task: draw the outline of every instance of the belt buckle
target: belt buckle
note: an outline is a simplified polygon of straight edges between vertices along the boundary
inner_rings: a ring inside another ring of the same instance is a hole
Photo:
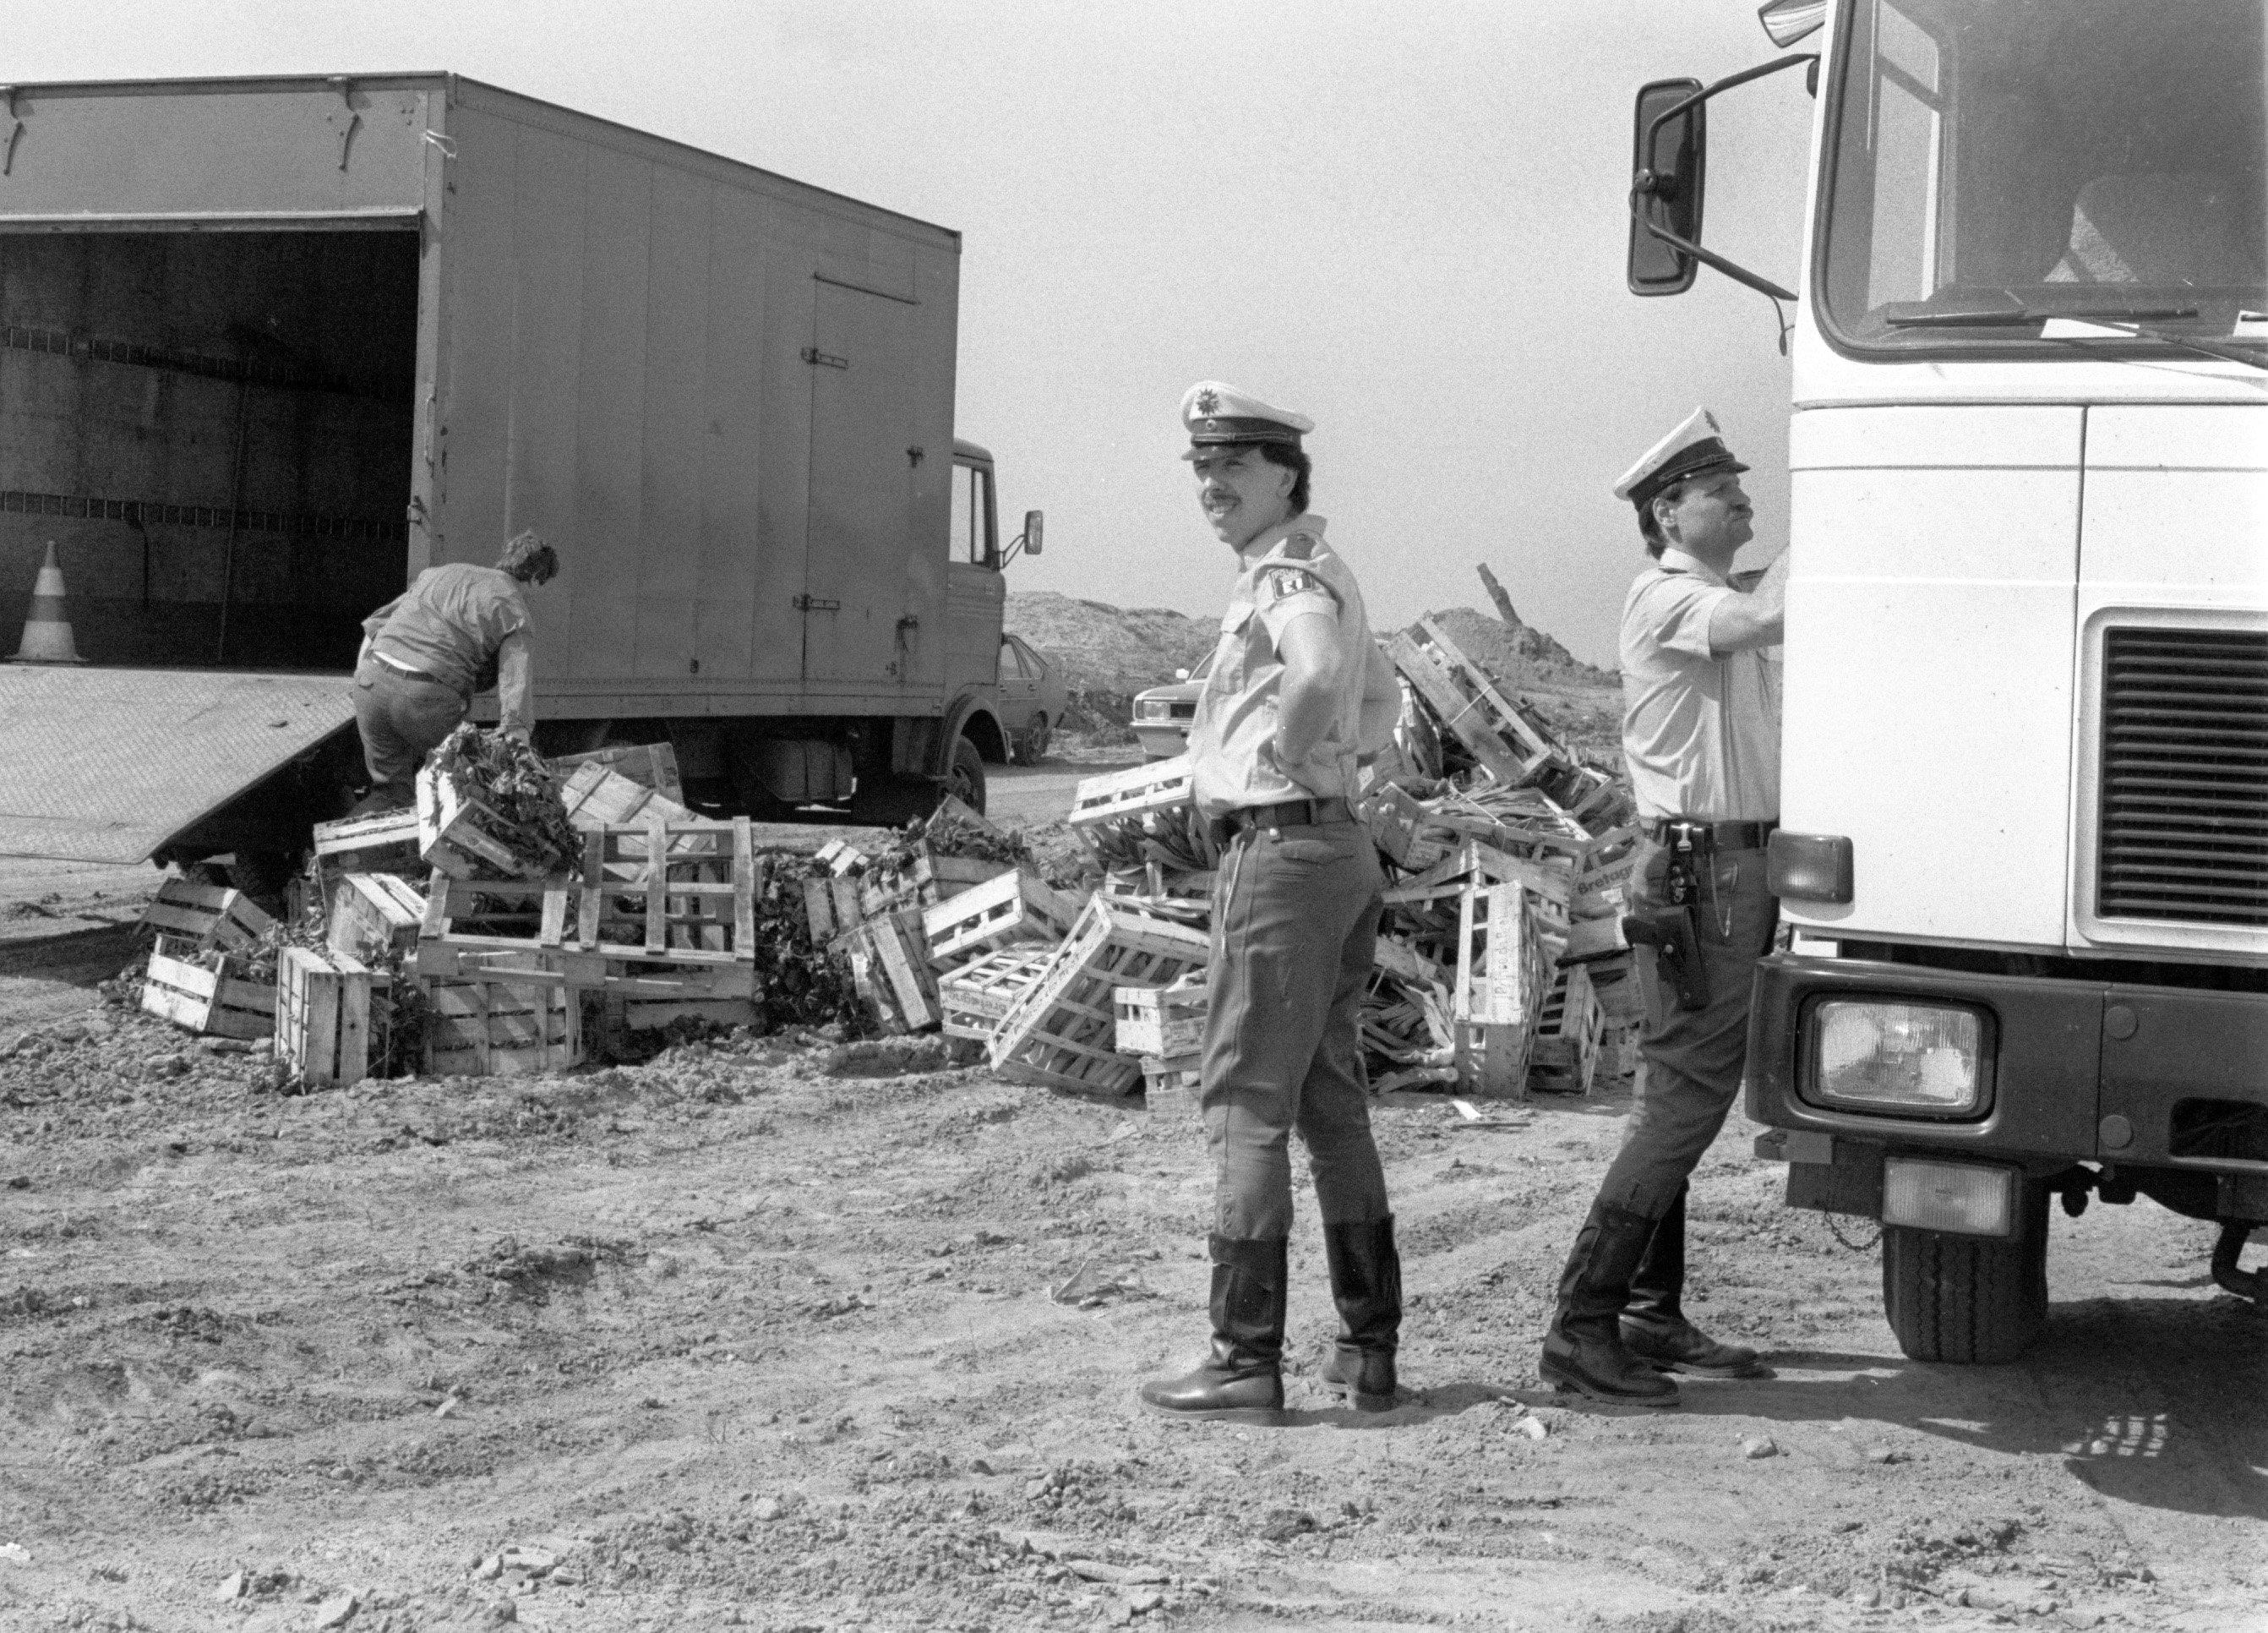
[[[1690,852],[1697,856],[1714,853],[1714,835],[1712,824],[1672,819],[1664,824],[1668,840],[1675,849]]]

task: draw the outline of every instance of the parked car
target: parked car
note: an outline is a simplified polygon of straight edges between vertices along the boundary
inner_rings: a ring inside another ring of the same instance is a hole
[[[1186,751],[1188,738],[1198,699],[1217,654],[1208,654],[1194,669],[1178,669],[1175,682],[1154,687],[1138,694],[1133,701],[1131,726],[1144,750],[1145,760],[1152,761],[1174,757]]]
[[[1051,663],[1020,638],[1004,632],[999,647],[998,693],[1000,721],[1014,758],[1020,764],[1036,764],[1046,751],[1054,725],[1060,720],[1067,704],[1067,688]]]

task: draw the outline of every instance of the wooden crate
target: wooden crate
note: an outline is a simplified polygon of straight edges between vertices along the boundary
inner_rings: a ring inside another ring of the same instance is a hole
[[[255,950],[277,921],[239,890],[175,877],[163,880],[158,895],[144,910],[139,923],[198,949],[217,949],[225,952],[248,953]]]
[[[545,763],[564,786],[580,773],[593,767],[652,791],[667,801],[681,805],[684,798],[674,746],[666,742],[650,744],[617,746],[549,758]]]
[[[1426,831],[1429,814],[1423,804],[1403,788],[1391,782],[1374,783],[1356,803],[1356,813],[1380,851],[1398,866],[1415,873],[1430,869],[1447,859],[1454,847]]]
[[[1119,907],[1092,898],[1067,940],[1057,949],[1040,980],[1017,1000],[995,1034],[989,1055],[1003,1076],[1089,1093],[1118,1095],[1129,1092],[1139,1080],[1139,1064],[1115,1049],[1115,989],[1130,986],[1164,986],[1205,964],[1209,939],[1200,932]]]
[[[368,1075],[372,998],[374,973],[357,958],[326,950],[286,946],[279,958],[276,1032],[277,1056],[312,1084],[352,1084]]]
[[[1494,1096],[1518,1096],[1525,1086],[1529,1053],[1550,984],[1543,935],[1531,909],[1533,893],[1518,883],[1468,885],[1460,901],[1456,966],[1452,984],[1451,1019],[1455,1025],[1459,1080],[1476,1092]]]
[[[1600,1063],[1606,1019],[1592,990],[1588,971],[1579,966],[1559,972],[1543,1009],[1529,1058],[1528,1085],[1529,1091],[1571,1095],[1588,1095]]]
[[[1101,892],[1110,899],[1154,915],[1203,927],[1210,923],[1217,870],[1182,870],[1151,862],[1139,868],[1116,868],[1107,871]]]
[[[658,816],[668,823],[693,820],[693,814],[676,798],[674,781],[667,790],[660,790],[636,780],[608,764],[590,760],[567,773],[560,792],[571,824],[579,830],[636,824],[642,824]]]
[[[517,981],[509,978],[424,981],[427,1003],[425,1066],[429,1074],[464,1075],[526,1075],[563,1070],[580,1063],[584,1053],[579,995],[563,984]]]
[[[455,878],[469,880],[491,876],[506,879],[541,879],[549,869],[545,861],[526,855],[521,838],[503,816],[469,791],[461,780],[428,766],[419,771],[416,780],[416,813],[419,854],[423,862]]]
[[[802,883],[807,925],[813,942],[824,946],[856,928],[861,919],[858,903],[858,882],[853,877],[830,876],[806,877]]]
[[[871,868],[858,880],[858,912],[866,920],[902,907],[928,908],[954,898],[978,885],[1015,870],[1015,864],[971,857],[932,855],[924,841],[902,867],[887,869]]]
[[[755,1001],[751,998],[686,999],[638,995],[614,990],[604,994],[601,1009],[608,1023],[633,1031],[657,1030],[680,1019],[692,1018],[726,1027],[756,1024],[761,1016]]]
[[[1011,869],[929,909],[922,915],[927,961],[938,970],[952,970],[989,953],[1022,943],[1057,944],[1067,936],[1079,914],[1078,904],[1021,869]]]
[[[1431,617],[1420,620],[1418,637],[1405,632],[1394,637],[1390,654],[1397,669],[1478,762],[1508,787],[1520,787],[1551,774],[1572,771],[1572,757],[1497,688],[1484,669],[1465,655]]]
[[[359,960],[385,962],[391,954],[414,954],[427,904],[425,896],[401,878],[388,873],[352,873],[341,876],[330,897],[326,934],[327,943],[333,950]]]
[[[915,1032],[938,1023],[941,1018],[936,979],[929,965],[919,910],[907,906],[889,911],[865,921],[838,942],[837,948],[848,956],[858,988],[878,1020],[887,1029]]]
[[[1052,957],[1051,949],[1029,943],[983,954],[939,976],[938,986],[942,1030],[946,1035],[989,1041],[1016,1000],[1039,979]]]
[[[271,1037],[276,1031],[276,988],[241,978],[236,961],[219,952],[195,950],[190,943],[159,935],[150,957],[142,990],[141,1009],[200,1035],[255,1040]]]
[[[1149,1111],[1174,1114],[1193,1114],[1200,1110],[1202,1056],[1197,1053],[1172,1057],[1146,1057],[1141,1060],[1144,1096]]]
[[[1115,1041],[1118,1053],[1141,1057],[1171,1058],[1195,1054],[1202,1046],[1209,1009],[1209,991],[1201,974],[1193,979],[1185,976],[1168,987],[1126,986],[1114,990]]]
[[[1077,786],[1069,822],[1074,829],[1189,807],[1193,802],[1193,773],[1191,758],[1186,754],[1170,759],[1147,764],[1080,781]]]
[[[315,824],[313,830],[314,854],[331,866],[365,870],[419,869],[417,813],[413,807],[370,816]]]

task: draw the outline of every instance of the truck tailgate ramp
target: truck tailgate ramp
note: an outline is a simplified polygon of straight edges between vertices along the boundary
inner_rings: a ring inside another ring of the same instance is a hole
[[[129,865],[144,860],[176,834],[353,720],[350,677],[95,669],[81,669],[0,664],[0,854]]]

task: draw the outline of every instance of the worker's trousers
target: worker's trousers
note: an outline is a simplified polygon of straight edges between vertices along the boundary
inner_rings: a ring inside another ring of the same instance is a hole
[[[1643,946],[1632,954],[1646,1013],[1640,1040],[1643,1070],[1622,1146],[1601,1185],[1598,1201],[1653,1220],[1663,1216],[1723,1125],[1742,1083],[1756,962],[1769,951],[1777,923],[1777,902],[1768,890],[1765,852],[1758,849],[1716,853],[1697,915],[1708,1002],[1698,1011],[1681,1008],[1675,986],[1660,973],[1657,952]],[[1666,905],[1660,887],[1667,848],[1647,840],[1633,871],[1635,906],[1655,910]]]
[[[1287,1238],[1292,1219],[1289,1137],[1295,1128],[1307,1149],[1322,1220],[1327,1224],[1376,1221],[1389,1216],[1382,1169],[1372,1135],[1357,1027],[1358,1010],[1374,958],[1382,880],[1373,843],[1362,825],[1345,822],[1248,829],[1234,837],[1221,861],[1213,898],[1208,1014],[1202,1060],[1201,1106],[1218,1176],[1213,1234],[1239,1240]]]
[[[453,731],[468,712],[469,701],[463,694],[431,680],[405,674],[365,656],[355,676],[354,705],[367,771],[372,781],[369,795],[355,808],[357,815],[407,807],[414,802],[416,774],[427,755]]]

